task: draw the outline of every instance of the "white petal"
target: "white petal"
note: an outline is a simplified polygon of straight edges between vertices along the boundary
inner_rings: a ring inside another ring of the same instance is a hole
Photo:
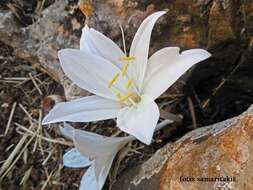
[[[97,50],[96,46],[92,41],[90,34],[90,28],[86,25],[84,26],[82,30],[82,34],[80,40],[80,50],[83,51],[87,52],[87,53],[99,55],[98,51]]]
[[[130,50],[130,56],[136,57],[135,58],[135,60],[130,64],[129,69],[129,73],[133,78],[135,83],[138,88],[138,90],[141,90],[144,77],[146,70],[148,57],[150,40],[151,36],[151,33],[155,23],[159,18],[160,17],[166,13],[165,11],[161,11],[153,14],[149,16],[143,21],[134,37]]]
[[[201,49],[193,49],[184,51],[179,55],[179,48],[165,48],[160,50],[150,57],[148,65],[147,74],[145,78],[143,89],[143,93],[155,99],[168,89],[173,83],[189,69],[195,64],[204,60],[211,56],[211,54],[205,50]]]
[[[156,52],[149,58],[147,67],[147,71],[146,73],[144,82],[149,79],[163,68],[168,65],[179,57],[180,53],[179,55],[180,48],[178,47],[166,47]]]
[[[66,123],[64,123],[64,127],[59,127],[60,130],[62,134],[65,138],[69,138],[68,139],[73,141],[74,137],[74,131],[75,129],[70,125]]]
[[[80,87],[90,92],[107,98],[116,100],[117,98],[114,91],[114,87],[122,92],[126,92],[125,86],[127,79],[120,77],[118,81],[114,84],[112,89],[108,88],[108,84],[115,74],[121,73],[120,69],[116,67],[116,66],[105,59],[96,55],[83,52],[79,50],[69,49],[59,50],[58,54],[63,70],[68,77],[75,83]]]
[[[95,169],[95,173],[98,185],[100,188],[101,190],[103,186],[109,173],[111,167],[113,162],[114,158],[115,157],[117,152],[116,152],[109,157],[106,158],[108,159],[100,158],[96,159],[95,162],[95,166],[94,164]]]
[[[133,139],[131,138],[133,137],[107,137],[103,136],[93,133],[81,130],[76,129],[74,135],[74,143],[82,155],[89,157],[103,157],[106,159],[109,155],[109,157],[113,154],[117,153],[118,150],[128,142]]]
[[[95,159],[93,164],[92,165],[93,169],[95,174],[89,174],[89,176],[95,175],[95,176],[97,183],[96,185],[101,189],[106,179],[112,164],[114,158],[118,151],[125,145],[133,139],[131,136],[125,137],[105,137],[94,133],[88,132],[81,130],[75,130],[74,137],[74,143],[77,148],[82,155]],[[89,179],[84,179],[85,184],[94,184],[90,182],[89,178],[87,177]],[[84,186],[87,187],[89,186]]]
[[[101,189],[98,185],[97,180],[95,175],[94,164],[92,164],[86,171],[81,180],[80,186],[79,190],[101,190]]]
[[[159,118],[159,111],[158,107],[155,102],[151,101],[145,102],[147,101],[143,100],[138,104],[137,103],[137,107],[134,106],[123,108],[120,112],[117,118],[118,127],[123,131],[132,135],[142,142],[148,145],[150,144],[153,136],[154,131],[156,127],[157,122]]]
[[[63,159],[64,166],[68,167],[77,168],[81,168],[86,167],[90,165],[91,165],[92,162],[88,159],[90,158],[85,157],[82,155],[80,153],[76,148],[74,148],[68,151],[68,152],[64,154]]]
[[[86,122],[102,120],[113,118],[117,116],[117,114],[121,107],[118,102],[100,97],[95,95],[93,96],[89,96],[67,102],[62,102],[55,105],[48,115],[46,115],[42,122],[43,124],[47,124],[52,123],[63,121],[82,122]]]
[[[87,25],[83,28],[82,33],[82,35],[80,41],[80,49],[83,51],[94,54],[100,56],[114,64],[118,67],[121,68],[122,66],[122,62],[121,64],[120,60],[124,55],[124,54],[117,44],[116,44],[110,39],[101,33],[92,28],[90,29]]]

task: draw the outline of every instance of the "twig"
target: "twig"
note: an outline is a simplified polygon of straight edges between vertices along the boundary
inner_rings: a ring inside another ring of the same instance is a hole
[[[196,129],[197,127],[196,117],[194,107],[192,100],[190,96],[188,96],[187,99],[190,112],[192,120],[193,128]]]
[[[2,137],[6,136],[9,130],[13,117],[16,107],[17,103],[15,102],[14,102],[10,113],[8,121],[6,127],[5,131],[3,135],[0,135],[0,137]]]
[[[49,159],[53,154],[56,148],[55,146],[50,152],[46,158],[43,162],[42,165],[45,166]]]
[[[20,183],[20,185],[24,186],[29,178],[32,170],[33,168],[33,166],[31,166],[25,173]]]
[[[31,124],[33,124],[33,122],[39,123],[36,121],[36,120],[32,118],[32,117],[29,113],[21,103],[19,103],[19,106],[24,112],[28,117],[30,121]]]
[[[161,129],[169,124],[173,123],[171,121],[171,120],[166,119],[164,120],[158,124],[157,125],[155,131],[157,131]]]
[[[42,94],[43,96],[43,94],[38,85],[36,81],[33,77],[31,73],[29,73],[29,75],[35,87],[41,96]]]
[[[72,146],[74,145],[70,142],[63,141],[55,139],[51,139],[43,136],[41,135],[36,135],[35,132],[32,131],[21,125],[17,123],[13,123],[17,126],[18,126],[17,130],[20,129],[21,129],[30,134],[30,135],[34,135],[39,138],[48,142],[59,144],[67,146]]]
[[[211,95],[211,97],[207,98],[209,99],[204,100],[202,104],[202,108],[204,109],[209,105],[211,98],[215,96],[220,89],[221,89],[231,76],[232,75],[233,75],[240,66],[244,63],[245,59],[244,55],[243,54],[240,58],[239,62],[233,69],[226,78],[221,79],[221,80],[218,86],[216,87]]]
[[[0,177],[3,173],[9,166],[16,155],[22,147],[24,143],[28,137],[28,134],[25,134],[25,136],[24,134],[18,143],[15,148],[4,163],[1,168],[0,173]]]
[[[38,124],[39,122],[38,127],[36,131],[36,139],[34,145],[33,152],[35,152],[37,148],[38,140],[41,140],[41,138],[37,138],[37,135],[40,133],[41,129],[40,131],[41,127],[42,114],[42,110],[40,108],[39,113],[39,120]]]
[[[53,173],[53,171],[51,171],[51,173],[47,176],[47,180],[46,181],[43,185],[41,189],[42,190],[44,190],[45,189],[47,185],[50,180]]]
[[[32,136],[29,140],[25,145],[16,158],[8,168],[2,176],[1,176],[0,180],[1,182],[3,178],[8,174],[19,159],[30,143],[31,143],[35,136]]]
[[[23,81],[28,80],[30,79],[26,77],[5,77],[2,79],[7,80],[19,81]]]
[[[163,111],[165,110],[160,109],[160,117],[164,119],[170,120],[177,124],[178,125],[180,125],[182,122],[182,117],[181,117],[178,115],[173,114],[169,112]]]

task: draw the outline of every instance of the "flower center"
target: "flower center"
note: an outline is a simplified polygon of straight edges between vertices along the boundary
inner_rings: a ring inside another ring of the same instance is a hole
[[[126,76],[129,65],[135,58],[131,56],[125,56],[120,59],[120,60],[124,62],[123,67],[122,65],[121,73],[117,73],[113,76],[111,80],[108,81],[108,88],[110,88],[111,89],[116,82],[120,79],[120,77],[128,79],[126,83],[125,86],[127,93],[125,93],[119,90],[118,89],[114,91],[115,95],[118,99],[120,103],[124,103],[136,105],[140,100],[140,96],[132,90],[133,83],[133,79],[129,79]]]
[[[125,56],[119,59],[124,62],[123,67],[122,65],[121,73],[117,73],[113,76],[111,80],[108,81],[108,87],[111,88],[112,88],[115,83],[119,80],[120,77],[128,79],[125,85],[125,90],[126,88],[127,93],[122,92],[119,90],[117,88],[115,92],[114,90],[115,95],[118,99],[120,103],[130,104],[135,105],[139,102],[140,102],[141,98],[133,88],[133,79],[130,78],[130,79],[126,76],[129,65],[135,58],[136,57],[131,56],[127,56],[126,49],[124,32],[122,27],[120,25],[120,28],[122,35],[123,46],[124,50]]]

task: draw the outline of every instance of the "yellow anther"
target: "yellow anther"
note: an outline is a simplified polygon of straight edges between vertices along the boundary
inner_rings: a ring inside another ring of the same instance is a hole
[[[120,102],[124,102],[129,99],[132,95],[132,93],[130,91],[128,94],[120,98]]]
[[[108,86],[110,89],[115,82],[116,82],[120,75],[119,73],[118,73],[114,75],[112,79],[108,82]]]
[[[126,85],[127,90],[128,89],[132,86],[133,82],[133,80],[131,79],[129,79]]]
[[[122,76],[125,76],[128,69],[129,64],[127,63],[123,65],[122,70]]]
[[[121,99],[121,93],[118,91],[116,91],[116,97],[119,99]]]
[[[125,56],[120,59],[123,61],[133,61],[135,58],[136,57],[130,56]]]

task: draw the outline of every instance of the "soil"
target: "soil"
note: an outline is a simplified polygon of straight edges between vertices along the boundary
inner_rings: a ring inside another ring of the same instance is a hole
[[[13,50],[1,43],[0,44],[0,95],[0,134],[4,134],[8,121],[12,105],[16,102],[17,104],[9,130],[6,136],[0,137],[0,158],[1,164],[6,160],[14,149],[16,145],[21,139],[22,135],[17,132],[17,127],[15,123],[25,126],[29,126],[29,121],[25,113],[18,105],[23,105],[31,115],[34,118],[38,119],[38,114],[41,107],[41,103],[44,97],[50,94],[62,94],[63,92],[61,86],[48,77],[48,75],[38,70],[33,66],[23,60],[17,58],[12,54]],[[62,165],[62,156],[68,147],[45,142],[41,142],[44,152],[42,153],[40,148],[37,148],[35,152],[33,152],[35,141],[32,142],[23,155],[14,166],[10,173],[0,182],[0,189],[11,189],[40,189],[47,178],[46,174],[58,170]],[[59,176],[53,176],[52,182],[48,185],[47,189],[74,189],[76,188],[81,175],[82,170],[75,170],[64,168],[59,172]],[[15,81],[15,83],[8,83],[12,80],[6,77],[24,77],[29,78],[31,74],[41,82],[39,86],[43,94],[40,95],[31,80],[25,82],[19,81]],[[50,136],[53,138],[61,137],[56,129],[42,129],[47,132],[46,136]],[[32,166],[32,170],[29,179],[22,186],[20,183],[24,175]],[[49,159],[47,164],[43,167],[42,163],[53,148],[55,150],[53,154]]]

